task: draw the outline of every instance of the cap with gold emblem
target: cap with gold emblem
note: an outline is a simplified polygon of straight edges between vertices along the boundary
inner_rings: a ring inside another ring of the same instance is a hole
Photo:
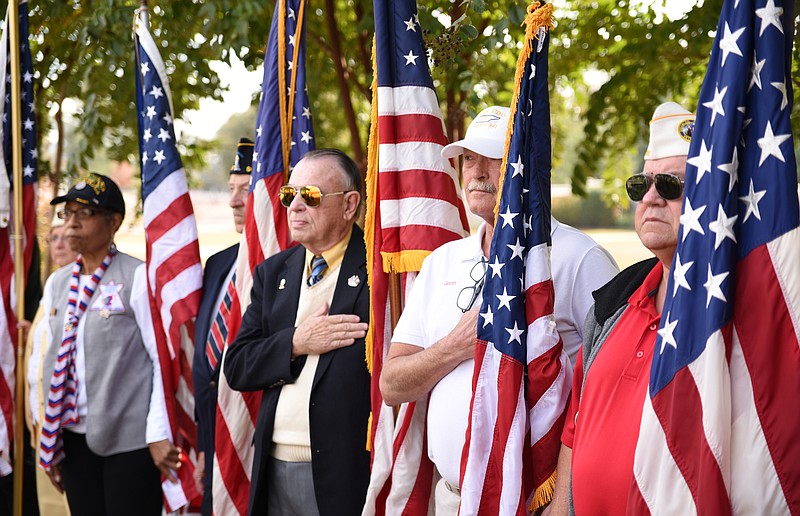
[[[695,115],[675,102],[666,102],[657,107],[650,123],[650,135],[649,144],[644,156],[644,160],[652,160],[675,156],[684,156],[688,155],[691,140],[695,122]]]
[[[73,201],[91,207],[100,208],[125,215],[125,203],[121,192],[117,184],[107,176],[101,175],[96,173],[90,172],[79,177],[78,181],[70,188],[66,194],[54,198],[50,204],[55,205],[68,201]]]
[[[234,164],[231,167],[230,174],[244,174],[249,175],[252,171],[252,162],[254,147],[254,142],[247,138],[241,138],[237,148],[237,152]]]

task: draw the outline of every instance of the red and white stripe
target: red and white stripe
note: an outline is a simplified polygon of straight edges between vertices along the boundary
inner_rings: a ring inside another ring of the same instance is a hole
[[[431,88],[413,86],[379,87],[377,93],[379,146],[376,199],[368,199],[368,219],[374,220],[373,261],[370,272],[372,360],[371,402],[372,406],[372,468],[366,503],[362,514],[366,516],[390,514],[427,514],[433,490],[433,465],[428,458],[426,430],[427,399],[402,405],[395,421],[394,409],[385,405],[378,385],[383,362],[388,351],[392,331],[389,313],[388,275],[382,259],[382,252],[401,257],[404,252],[430,252],[444,243],[467,236],[469,229],[458,174],[450,161],[441,157],[441,150],[447,144],[442,117],[435,92]],[[410,290],[414,271],[403,267],[398,259],[394,268],[403,274],[403,300]]]
[[[460,511],[462,515],[482,514],[525,515],[530,501],[526,496],[545,483],[555,469],[557,457],[551,450],[557,449],[572,381],[572,369],[555,326],[553,311],[554,292],[550,271],[550,252],[546,244],[541,244],[529,250],[525,270],[525,297],[527,332],[526,336],[527,364],[521,364],[499,351],[490,343],[479,340],[476,348],[475,369],[473,376],[473,395],[466,441],[461,462],[461,502]],[[523,367],[527,369],[528,386],[525,390]]]
[[[184,171],[181,167],[167,177],[148,195],[143,204],[143,213],[146,241],[148,291],[161,369],[172,442],[184,450],[181,458],[182,466],[177,472],[180,480],[182,497],[166,499],[170,510],[176,510],[198,496],[192,475],[193,466],[187,453],[196,449],[196,429],[194,423],[194,402],[190,364],[194,351],[193,342],[194,322],[200,302],[202,285],[202,266],[200,260],[197,228]]]
[[[218,385],[218,404],[216,420],[215,447],[212,496],[214,514],[221,515],[246,514],[247,510],[254,450],[252,443],[261,396],[261,392],[238,392],[231,389],[224,374],[220,374]],[[250,295],[253,283],[253,270],[260,262],[287,247],[290,241],[285,208],[277,201],[279,190],[285,180],[282,173],[266,176],[254,185],[248,198],[244,232],[239,251],[236,274],[236,291],[233,298],[228,325],[229,332],[222,359],[224,367],[226,349],[234,340],[239,330],[243,314],[250,302]]]
[[[0,421],[0,477],[12,473],[12,462],[11,458],[13,435],[14,402],[16,381],[15,377],[16,349],[17,332],[16,327],[16,317],[13,307],[15,303],[15,296],[13,292],[13,262],[9,254],[11,247],[9,240],[8,229],[0,229],[1,244],[0,250],[3,254],[0,258],[0,284],[2,291],[0,298],[0,340],[0,368],[2,372],[0,379]]]
[[[17,336],[16,291],[14,275],[14,240],[12,236],[13,216],[6,227],[0,229],[0,370],[2,374],[0,378],[0,476],[8,475],[12,470],[11,454],[14,431],[14,406],[16,379],[15,374]],[[23,270],[29,271],[32,255],[32,243],[35,237],[35,221],[36,183],[23,186],[23,255],[24,259]],[[0,165],[0,174],[5,174],[4,166]],[[3,156],[0,152],[0,164]],[[9,200],[11,207],[14,201]]]
[[[380,223],[383,233],[382,252],[399,252],[407,250],[433,250],[442,244],[469,235],[469,229],[462,192],[457,173],[451,161],[441,157],[441,150],[447,144],[442,117],[435,92],[427,87],[400,86],[394,88],[384,87],[378,88],[379,167]]]
[[[711,336],[703,353],[687,368],[681,369],[672,382],[651,400],[647,395],[634,463],[635,483],[629,496],[629,514],[800,514],[800,442],[795,431],[800,427],[800,411],[796,410],[796,393],[800,391],[800,264],[797,255],[800,244],[800,229],[795,229],[769,243],[755,249],[738,264],[736,272],[736,296],[732,323]],[[674,459],[689,456],[692,461]]]
[[[380,360],[373,359],[373,379],[371,390],[373,411],[377,406],[376,400],[380,400],[379,412],[373,412],[372,469],[363,515],[389,515],[400,514],[421,515],[426,514],[433,494],[434,478],[434,466],[428,457],[426,427],[428,397],[423,398],[415,402],[401,404],[395,420],[394,408],[383,404],[378,382],[388,346],[377,347],[378,342],[389,343],[391,338],[388,299],[381,306],[386,307],[382,318],[372,314],[371,326],[384,329],[380,342],[375,336],[374,354],[381,353]],[[416,273],[407,273],[404,288],[404,300],[410,291]],[[374,304],[376,291],[371,291]]]
[[[279,188],[284,184],[284,175],[279,173],[264,177],[253,185],[247,201],[244,231],[240,246],[236,272],[238,293],[242,310],[249,306],[249,298],[253,282],[253,271],[257,265],[267,258],[288,247],[290,242],[286,210],[278,201]],[[238,331],[241,321],[237,321],[235,331],[229,332],[229,341],[232,341]]]

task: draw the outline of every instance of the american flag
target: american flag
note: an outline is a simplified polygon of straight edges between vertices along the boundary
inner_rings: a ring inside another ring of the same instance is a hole
[[[305,65],[305,6],[304,0],[288,0],[276,3],[265,58],[261,100],[257,117],[252,179],[247,203],[244,233],[240,246],[236,277],[236,294],[233,299],[227,344],[233,342],[240,327],[242,314],[249,304],[253,269],[266,258],[288,247],[290,243],[285,209],[278,200],[279,189],[285,182],[291,169],[304,154],[315,147],[312,118],[306,86]],[[222,373],[219,380],[212,496],[214,513],[220,515],[247,514],[253,455],[252,443],[261,392],[243,393],[232,391]]]
[[[659,329],[634,463],[634,482],[628,496],[629,513],[702,514],[800,514],[800,413],[796,398],[800,388],[800,259],[800,237],[796,167],[790,117],[792,111],[791,54],[794,29],[793,2],[780,0],[727,0],[724,4],[699,102],[695,128],[689,153],[680,236]]]
[[[550,267],[550,166],[551,152],[548,86],[548,30],[552,25],[552,3],[539,7],[535,2],[528,11],[525,47],[519,57],[511,115],[513,122],[507,156],[504,160],[499,215],[494,231],[479,321],[469,425],[461,463],[461,515],[525,515],[528,507],[534,511],[549,501],[554,487],[556,466],[572,375],[571,365],[555,327],[554,312],[554,292]]]
[[[196,449],[196,428],[194,424],[194,403],[190,365],[193,354],[193,340],[194,322],[201,297],[202,277],[197,228],[184,170],[176,144],[173,123],[173,109],[166,70],[155,43],[145,23],[136,15],[135,32],[137,103],[144,225],[145,229],[148,291],[161,368],[171,440],[182,449],[181,466],[176,472],[181,484],[177,486],[168,481],[163,483],[166,506],[169,511],[175,511],[200,496],[192,476],[194,467],[188,455]]]
[[[374,0],[377,80],[373,88],[373,108],[367,192],[366,238],[371,299],[370,329],[367,339],[367,359],[372,375],[371,395],[372,411],[371,429],[372,465],[371,477],[364,514],[426,514],[431,493],[433,466],[427,456],[424,430],[427,399],[401,406],[396,424],[392,408],[384,405],[379,388],[379,379],[392,331],[389,301],[389,272],[410,273],[418,271],[425,256],[444,243],[467,236],[469,228],[457,174],[450,161],[441,157],[441,149],[447,144],[442,117],[430,72],[417,14],[416,2],[412,0]],[[406,274],[401,288],[403,295],[410,290],[413,274]]]
[[[13,219],[15,215],[13,197],[12,164],[11,75],[8,31],[4,29],[0,42],[0,69],[6,79],[0,83],[0,98],[4,99],[1,110],[2,118],[1,134],[2,143],[0,165],[0,241],[0,337],[0,421],[0,476],[8,475],[12,471],[11,457],[15,388],[15,371],[17,336],[17,316],[15,309],[17,300],[15,292]],[[21,2],[19,6],[19,26],[21,87],[21,101],[22,139],[22,164],[23,170],[21,215],[23,224],[23,270],[27,272],[30,266],[35,235],[36,209],[36,189],[38,158],[36,120],[33,87],[34,77],[29,45],[28,2]],[[8,11],[4,23],[7,30],[9,23]]]

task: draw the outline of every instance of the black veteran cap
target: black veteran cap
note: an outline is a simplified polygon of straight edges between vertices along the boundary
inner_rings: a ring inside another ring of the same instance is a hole
[[[230,170],[230,174],[251,174],[252,170],[252,162],[254,147],[254,142],[247,138],[241,138],[237,148],[237,153],[235,161]]]
[[[117,184],[108,177],[95,173],[89,173],[80,177],[77,182],[73,185],[65,195],[59,196],[53,199],[50,204],[54,205],[69,201],[74,201],[90,207],[100,208],[125,215],[125,203],[121,192]]]

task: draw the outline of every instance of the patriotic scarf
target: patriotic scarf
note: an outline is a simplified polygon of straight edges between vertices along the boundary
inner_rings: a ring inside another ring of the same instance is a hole
[[[54,464],[59,464],[64,458],[61,428],[76,425],[79,421],[77,410],[77,393],[78,381],[75,364],[76,356],[76,339],[79,322],[100,281],[116,253],[116,248],[112,245],[103,261],[92,275],[88,282],[79,293],[80,275],[83,263],[80,255],[74,264],[71,278],[62,341],[58,351],[54,371],[52,376],[42,429],[40,452],[40,465],[47,471]]]

